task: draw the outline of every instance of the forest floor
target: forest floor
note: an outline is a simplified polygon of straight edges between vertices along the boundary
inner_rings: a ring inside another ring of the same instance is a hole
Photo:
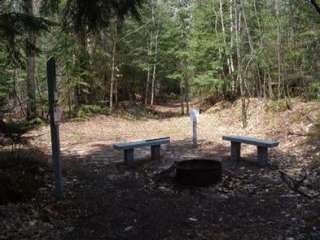
[[[320,112],[320,102],[293,101],[289,110],[281,103],[250,99],[248,113],[248,126],[245,130],[241,128],[239,103],[220,102],[201,114],[198,127],[199,145],[196,149],[191,143],[191,126],[190,117],[178,115],[180,108],[177,104],[153,107],[153,116],[141,117],[137,119],[115,115],[109,116],[97,115],[82,121],[68,121],[60,125],[61,148],[63,159],[63,171],[66,195],[64,200],[57,202],[50,196],[53,188],[52,180],[40,189],[37,195],[28,202],[0,206],[0,239],[166,239],[170,240],[203,239],[320,239],[320,197],[315,197],[320,191],[320,155],[319,142],[309,141],[309,135]],[[206,188],[187,188],[174,183],[174,172],[166,171],[174,162],[192,158],[211,158],[221,161],[224,169],[222,182],[214,186]],[[258,167],[256,163],[256,150],[254,146],[242,145],[242,159],[236,167],[229,161],[230,143],[222,140],[222,135],[237,134],[280,140],[280,146],[270,150],[270,166],[263,168]],[[170,136],[171,143],[161,149],[162,157],[160,162],[149,161],[150,148],[142,148],[135,151],[136,163],[130,167],[123,164],[123,152],[112,149],[114,143],[131,140]],[[50,150],[49,126],[42,126],[28,133],[32,138],[31,144],[49,154]],[[304,172],[309,173],[302,187],[295,191],[288,187],[279,173],[284,172],[293,178],[298,178]]]

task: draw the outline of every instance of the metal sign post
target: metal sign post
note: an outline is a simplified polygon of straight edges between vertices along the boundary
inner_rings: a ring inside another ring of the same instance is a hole
[[[191,117],[193,134],[192,139],[193,145],[196,146],[197,146],[197,126],[199,115],[199,114],[198,110],[194,109],[192,109],[190,116]]]
[[[56,71],[55,60],[54,58],[50,58],[47,63],[47,68],[48,90],[49,106],[50,124],[51,132],[52,152],[52,156],[53,166],[55,181],[55,191],[54,193],[57,199],[61,199],[64,197],[63,188],[63,183],[61,167],[60,158],[60,153],[59,130],[59,123],[61,115],[61,111],[58,105],[58,96],[56,78]]]

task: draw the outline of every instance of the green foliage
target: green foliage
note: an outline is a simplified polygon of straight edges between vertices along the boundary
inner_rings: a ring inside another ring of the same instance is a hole
[[[85,117],[91,114],[101,114],[106,113],[106,108],[104,108],[98,105],[81,105],[77,111],[77,117],[81,117],[79,118]]]
[[[16,134],[21,135],[29,131],[38,125],[42,123],[41,119],[34,119],[31,121],[24,121],[26,120],[20,121],[11,121],[6,123],[6,126],[8,133],[12,134]]]
[[[309,84],[307,94],[308,94],[308,98],[315,99],[316,99],[320,100],[320,81],[314,81]]]
[[[49,31],[49,29],[53,24],[52,22],[40,17],[31,16],[27,14],[18,12],[5,12],[0,15],[0,33],[2,37],[0,42],[2,42],[7,49],[7,58],[10,63],[18,66],[24,64],[24,52],[26,49],[26,43],[35,48],[28,40],[28,34],[32,33],[39,35],[45,32]]]
[[[203,0],[179,1],[175,0],[163,1],[159,0],[145,1],[117,1],[43,0],[39,16],[30,16],[12,5],[9,0],[0,1],[0,33],[4,36],[0,40],[0,112],[8,111],[9,106],[19,106],[23,112],[28,97],[26,91],[26,46],[37,48],[36,63],[36,104],[45,118],[47,110],[47,89],[46,60],[53,55],[57,60],[57,75],[59,91],[59,104],[72,115],[79,111],[79,115],[101,111],[91,107],[103,102],[106,108],[111,94],[111,69],[115,72],[113,95],[115,104],[120,101],[143,102],[145,97],[150,98],[151,80],[154,80],[154,92],[156,101],[164,101],[169,94],[185,99],[198,95],[228,98],[240,95],[240,84],[243,89],[242,95],[253,97],[279,98],[302,95],[318,100],[320,87],[318,79],[320,43],[319,38],[320,19],[309,5],[299,1],[249,1],[242,1],[239,7],[241,27],[236,38],[236,6],[241,1]],[[266,107],[273,112],[282,111],[287,108],[279,103],[273,103]],[[29,33],[36,34],[36,46],[28,46]],[[237,55],[236,46],[239,46],[240,60]],[[274,14],[277,7],[280,14]]]
[[[141,4],[141,0],[122,1],[124,0],[111,0],[107,1],[95,0],[88,1],[78,0],[67,0],[64,9],[64,17],[63,15],[64,26],[71,29],[76,32],[86,32],[84,31],[93,32],[104,28],[109,25],[111,17],[117,16],[122,19],[126,15],[130,13],[139,18],[138,6]]]
[[[2,112],[3,113],[9,111],[6,108],[9,98],[9,93],[12,88],[12,82],[11,78],[10,73],[8,70],[8,65],[6,64],[6,60],[4,54],[4,53],[1,49],[1,43],[0,45],[0,112]],[[1,118],[1,113],[0,116]]]

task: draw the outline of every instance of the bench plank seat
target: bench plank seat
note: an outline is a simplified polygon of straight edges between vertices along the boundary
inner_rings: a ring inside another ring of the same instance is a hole
[[[233,135],[229,135],[227,136],[223,136],[223,140],[230,141],[231,143],[231,160],[235,162],[237,162],[240,160],[241,144],[242,143],[253,145],[257,145],[257,149],[258,161],[261,166],[264,166],[268,164],[268,148],[270,148],[275,147],[279,145],[278,141],[259,139],[253,137],[237,136]]]
[[[225,140],[233,142],[245,143],[247,144],[259,146],[263,147],[267,147],[267,148],[271,147],[275,147],[279,145],[279,142],[277,141],[270,140],[258,139],[253,137],[249,137],[232,135],[226,135],[228,136],[223,136],[223,140]]]
[[[137,148],[146,146],[150,146],[151,148],[151,159],[154,160],[160,160],[160,145],[164,144],[168,144],[170,143],[170,139],[169,137],[165,137],[163,138],[151,139],[135,141],[121,143],[115,144],[113,145],[114,149],[120,150],[124,150],[124,161],[129,164],[134,160],[134,148]]]
[[[135,148],[147,146],[154,146],[159,145],[166,144],[170,143],[170,138],[168,137],[165,138],[151,139],[135,141],[121,143],[115,144],[113,146],[115,149],[122,150]]]

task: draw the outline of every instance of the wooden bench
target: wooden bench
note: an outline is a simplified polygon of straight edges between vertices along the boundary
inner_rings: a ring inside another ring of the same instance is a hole
[[[231,141],[231,160],[235,162],[240,161],[241,143],[243,143],[257,146],[257,152],[259,165],[263,166],[267,165],[268,161],[268,148],[270,148],[275,147],[279,145],[279,142],[271,140],[267,140],[259,139],[252,137],[238,136],[231,135],[227,136],[223,136],[223,140],[230,141]]]
[[[160,160],[160,145],[170,143],[170,139],[169,137],[165,137],[163,138],[151,139],[136,141],[127,142],[123,143],[115,144],[113,145],[114,149],[120,150],[124,150],[124,161],[129,164],[134,160],[134,148],[137,148],[147,146],[151,146],[151,159],[154,160]]]

